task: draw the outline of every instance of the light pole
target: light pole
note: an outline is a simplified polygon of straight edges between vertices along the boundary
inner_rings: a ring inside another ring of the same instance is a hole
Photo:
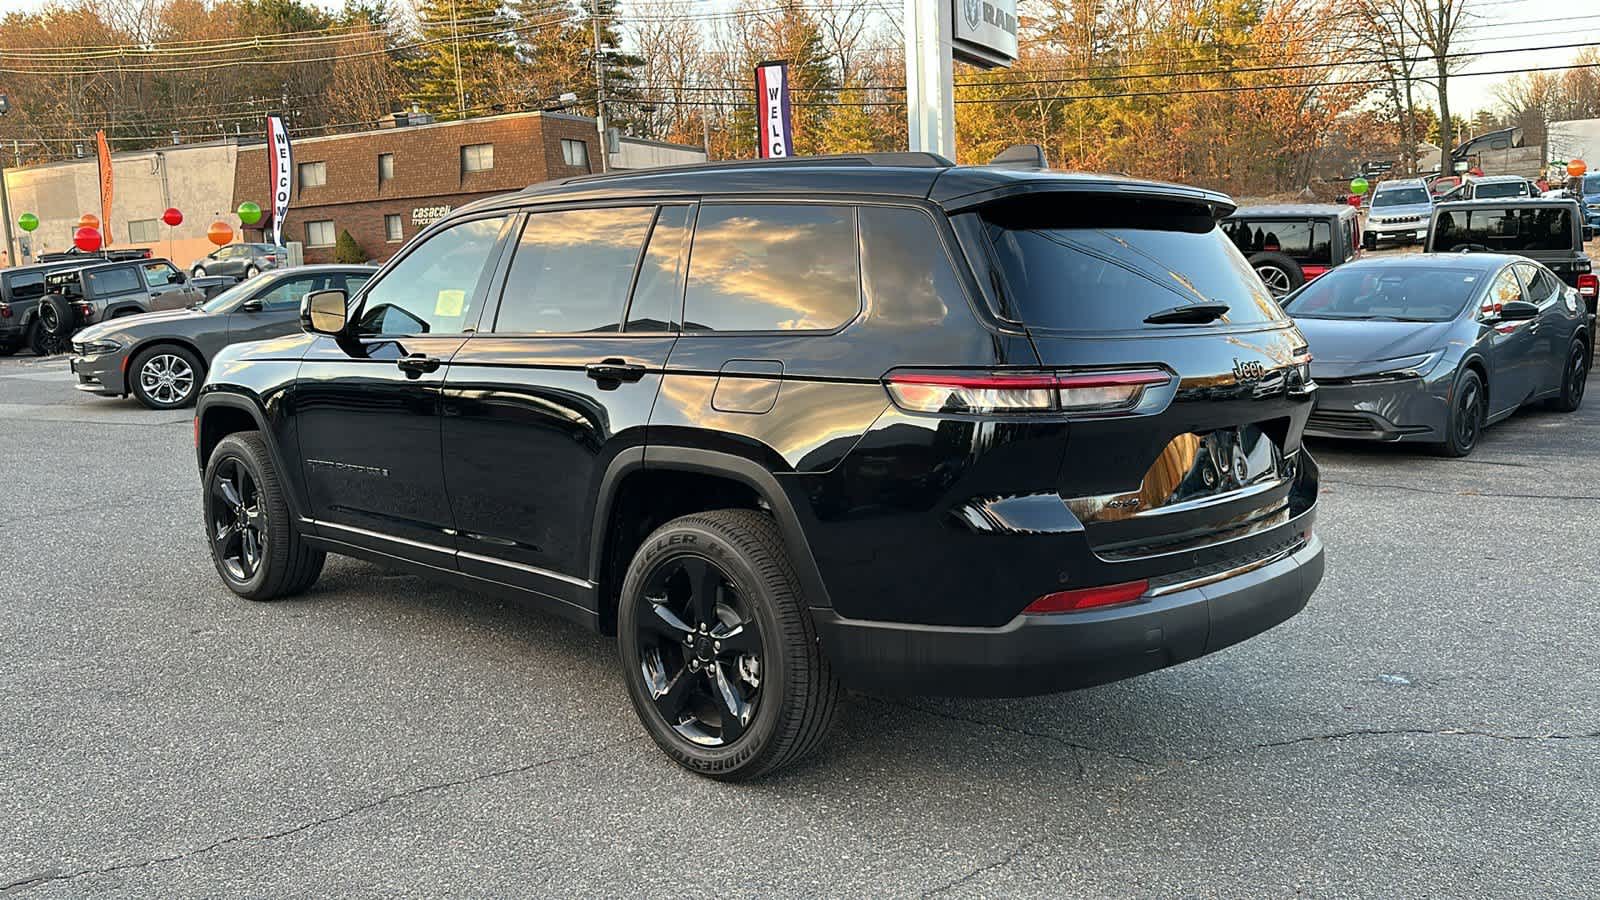
[[[19,263],[19,248],[14,242],[13,226],[9,203],[8,188],[5,181],[5,165],[4,154],[0,152],[0,215],[3,219],[7,265],[14,266]],[[0,118],[10,112],[10,103],[8,95],[0,93]]]

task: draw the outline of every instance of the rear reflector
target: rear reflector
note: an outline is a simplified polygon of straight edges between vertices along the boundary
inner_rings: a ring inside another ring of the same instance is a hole
[[[1577,288],[1581,296],[1593,299],[1600,295],[1600,275],[1591,273],[1579,275],[1577,279]]]
[[[1163,370],[1145,369],[1128,371],[1067,374],[1051,373],[895,373],[886,378],[886,388],[897,406],[910,411],[931,413],[1002,414],[1112,412],[1134,411],[1147,388],[1168,384],[1172,377]]]
[[[1147,579],[1122,584],[1057,592],[1042,596],[1023,610],[1024,614],[1047,614],[1079,611],[1124,603],[1138,599],[1146,593],[1149,587]]]

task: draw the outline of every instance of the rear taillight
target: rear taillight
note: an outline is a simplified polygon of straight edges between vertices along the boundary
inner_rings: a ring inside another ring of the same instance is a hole
[[[1306,281],[1312,280],[1327,272],[1330,267],[1321,265],[1305,265],[1301,268]]]
[[[1044,614],[1072,612],[1131,602],[1144,596],[1149,586],[1146,580],[1119,584],[1050,593],[1040,597],[1022,611],[1026,614]]]
[[[267,255],[263,257],[265,261],[270,263],[274,263],[277,261],[277,257],[274,255]]]
[[[1600,296],[1600,275],[1592,273],[1579,275],[1577,279],[1577,288],[1581,296],[1587,299],[1595,299]]]
[[[78,313],[83,317],[88,318],[92,316],[93,310],[91,304],[84,302],[75,304],[75,307]]]
[[[1137,411],[1152,389],[1170,384],[1171,376],[1163,370],[1144,369],[1112,372],[1067,373],[893,373],[884,381],[893,402],[904,410],[927,413],[1014,415],[1061,413],[1120,413]]]
[[[0,318],[11,318],[13,314],[9,304],[0,303]]]

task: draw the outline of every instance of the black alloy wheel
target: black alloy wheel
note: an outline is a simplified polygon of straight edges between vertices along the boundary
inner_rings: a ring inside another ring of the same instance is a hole
[[[1580,408],[1584,397],[1589,369],[1589,356],[1587,347],[1582,340],[1575,340],[1571,346],[1564,370],[1561,393],[1549,401],[1550,407],[1563,412],[1574,412]]]
[[[1482,380],[1475,371],[1468,369],[1463,372],[1455,387],[1447,438],[1441,449],[1445,456],[1464,457],[1471,453],[1480,439],[1486,417],[1486,394]]]
[[[260,490],[248,468],[236,457],[222,462],[212,474],[209,489],[211,494],[209,504],[210,535],[215,556],[227,579],[242,584],[249,583],[259,571],[269,542],[266,513],[262,506]]]
[[[720,780],[744,782],[797,761],[820,744],[831,723],[841,690],[818,643],[815,627],[776,522],[767,513],[745,509],[724,509],[688,515],[668,522],[649,536],[635,553],[623,583],[617,617],[617,635],[625,687],[637,715],[656,744],[678,764],[695,773]]]
[[[73,312],[65,300],[54,296],[46,296],[40,300],[30,340],[31,348],[37,356],[45,356],[63,353],[70,349],[70,338],[74,324]]]

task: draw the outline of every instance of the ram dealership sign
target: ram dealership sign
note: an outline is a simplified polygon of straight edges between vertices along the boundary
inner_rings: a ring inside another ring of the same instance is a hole
[[[954,25],[952,34],[954,57],[982,68],[1008,67],[1016,60],[1018,48],[1017,0],[953,0]]]

